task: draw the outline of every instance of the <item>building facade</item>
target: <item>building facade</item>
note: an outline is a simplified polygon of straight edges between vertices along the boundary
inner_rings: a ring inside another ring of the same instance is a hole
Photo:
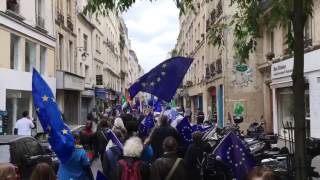
[[[285,137],[286,130],[284,129],[288,123],[294,124],[293,113],[293,100],[292,79],[291,77],[293,69],[293,59],[288,50],[288,46],[284,44],[285,40],[285,33],[288,31],[282,27],[277,27],[273,29],[265,29],[263,36],[263,53],[265,56],[271,69],[270,81],[272,106],[273,131],[283,137]],[[319,21],[320,17],[320,0],[314,0],[314,9],[313,16],[309,17],[305,25],[304,34],[304,46],[305,50],[304,61],[305,91],[305,109],[306,117],[305,117],[307,136],[318,138],[320,137],[319,109],[320,102],[319,95],[319,86],[320,68],[318,59],[320,58],[320,37],[318,31],[320,27]]]
[[[86,4],[86,0],[78,0],[77,3],[77,10],[76,8],[77,14],[76,22],[77,38],[77,46],[75,49],[75,53],[77,60],[77,74],[84,77],[84,89],[81,93],[81,105],[80,124],[84,124],[87,118],[87,114],[91,112],[95,107],[96,98],[95,97],[95,88],[97,84],[96,81],[96,75],[102,75],[101,67],[95,66],[93,58],[93,46],[92,41],[93,33],[95,26],[91,21],[92,17],[83,13],[83,9]]]
[[[56,36],[56,66],[57,88],[57,92],[56,96],[58,105],[60,109],[64,115],[66,123],[71,126],[75,126],[79,124],[80,120],[81,98],[81,93],[84,89],[85,79],[83,76],[80,76],[77,67],[76,49],[78,48],[77,43],[76,21],[77,17],[76,12],[76,0],[55,0],[55,10],[56,14],[54,20],[55,18]]]
[[[0,111],[5,111],[8,115],[8,122],[0,122],[0,134],[12,134],[16,120],[22,118],[22,111],[28,111],[31,117],[36,118],[31,92],[32,88],[32,69],[35,68],[46,80],[54,94],[56,93],[55,62],[55,28],[53,20],[55,12],[52,0],[32,0],[28,1],[10,0],[0,1],[0,37],[1,41],[0,56]]]
[[[209,32],[210,26],[218,22],[223,22],[227,23],[231,21],[231,17],[235,12],[235,7],[230,7],[230,1],[216,0],[211,1],[199,0],[194,3],[195,10],[180,16],[180,32],[177,40],[176,49],[179,55],[191,57],[194,59],[192,64],[184,78],[183,87],[178,93],[178,97],[181,106],[186,110],[191,110],[194,121],[198,111],[203,111],[207,119],[217,122],[220,127],[229,122],[234,118],[241,115],[245,121],[239,125],[245,128],[252,122],[259,120],[263,117],[265,119],[263,91],[262,88],[262,74],[258,69],[255,59],[257,59],[259,54],[259,50],[251,56],[245,65],[239,63],[239,61],[236,57],[233,48],[234,37],[232,28],[226,28],[223,33],[223,38],[224,48],[214,47],[210,41]],[[271,122],[268,118],[267,122]]]

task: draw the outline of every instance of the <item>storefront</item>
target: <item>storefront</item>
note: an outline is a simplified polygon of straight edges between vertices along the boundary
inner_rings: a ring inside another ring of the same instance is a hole
[[[290,123],[294,124],[293,113],[293,100],[292,81],[291,77],[293,68],[293,58],[276,63],[272,65],[271,74],[272,82],[271,84],[273,100],[273,121],[274,119],[273,127],[274,133],[276,133],[283,137],[285,132],[283,127]],[[320,50],[316,50],[305,54],[305,65],[304,70],[306,82],[305,85],[306,119],[305,117],[307,135],[309,135],[312,137],[320,138],[320,115],[319,111],[320,105],[320,60],[319,62],[320,54]]]
[[[65,120],[64,118],[65,123],[71,126],[71,127],[76,126],[80,124],[81,102],[81,93],[84,89],[84,78],[80,76],[67,72],[61,71],[57,71],[57,102],[59,106],[59,107],[63,113]]]
[[[0,111],[5,111],[8,115],[8,125],[4,134],[12,134],[14,126],[16,121],[22,117],[22,111],[29,111],[30,116],[35,119],[37,118],[35,112],[33,104],[33,100],[31,90],[32,92],[32,73],[0,68]],[[46,81],[52,90],[53,94],[55,94],[56,84],[56,79],[45,76],[43,76]],[[41,127],[38,121],[37,123],[37,129],[33,130],[33,134],[37,131],[41,131]]]
[[[85,89],[85,90],[81,92],[81,111],[80,124],[84,124],[86,120],[88,113],[92,111],[95,106],[95,94],[94,90],[90,89]]]

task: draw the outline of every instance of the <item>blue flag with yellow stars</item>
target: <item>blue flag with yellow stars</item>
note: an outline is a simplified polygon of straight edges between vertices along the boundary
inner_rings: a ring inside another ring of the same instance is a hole
[[[61,162],[64,163],[70,158],[74,149],[74,139],[71,133],[69,128],[64,124],[62,115],[59,110],[52,92],[50,88],[45,81],[37,71],[33,68],[32,85],[32,93],[35,109],[43,129],[49,136],[48,141],[52,148]]]
[[[193,132],[192,127],[187,117],[184,117],[181,121],[176,127],[176,128],[178,132],[182,138],[183,142],[184,145],[187,146],[193,142],[192,135]]]
[[[232,170],[234,177],[238,180],[240,180],[244,178],[251,169],[255,166],[255,162],[253,157],[238,136],[236,135],[232,132],[230,132],[220,143],[214,151],[214,155],[220,160],[227,164]]]
[[[97,171],[96,180],[108,180],[106,176],[99,170]]]
[[[160,100],[157,100],[157,101],[154,106],[153,109],[154,112],[158,112],[161,113],[162,112],[162,108]]]
[[[193,60],[194,59],[183,57],[173,57],[161,63],[150,71],[138,79],[129,89],[129,94],[132,99],[140,91],[146,92],[156,96],[160,99],[168,102],[172,99],[176,92],[176,91],[184,77],[184,76],[187,71]]]
[[[155,124],[154,122],[152,113],[149,113],[140,124],[139,126],[138,133],[139,131],[139,136],[143,139],[148,136],[152,129],[153,127],[154,129]]]

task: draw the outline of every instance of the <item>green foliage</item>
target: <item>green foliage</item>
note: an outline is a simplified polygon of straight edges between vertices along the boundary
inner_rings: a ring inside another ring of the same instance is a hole
[[[257,39],[261,37],[262,29],[260,28],[267,28],[271,30],[279,25],[286,29],[286,37],[285,44],[287,44],[289,48],[289,52],[292,52],[293,48],[293,38],[292,26],[294,14],[293,9],[293,0],[231,0],[230,6],[236,6],[237,10],[233,16],[231,22],[226,22],[222,21],[211,24],[208,37],[211,44],[220,48],[224,46],[223,33],[226,27],[231,28],[232,26],[235,39],[234,44],[236,58],[243,63],[249,58],[250,53],[254,52],[257,44]],[[103,15],[107,14],[109,10],[116,10],[116,12],[122,12],[128,10],[137,0],[89,0],[84,12],[87,13],[98,13]],[[195,6],[196,0],[173,0],[178,8],[180,9],[180,14],[189,12],[190,10],[197,13]],[[313,0],[303,0],[304,6],[303,5],[304,13],[304,23],[309,16],[312,16],[313,4]],[[157,0],[148,0],[152,2]]]
[[[179,55],[179,54],[175,48],[171,50],[169,54],[170,54],[171,57],[174,57]]]
[[[89,0],[87,5],[84,10],[84,13],[95,13],[97,12],[105,16],[108,12],[110,10],[116,10],[116,12],[123,12],[128,10],[136,1],[137,0]],[[190,10],[188,9],[195,11],[195,6],[194,8],[193,1],[195,0],[173,0],[178,8],[180,9],[180,14],[185,13],[185,11]],[[147,0],[151,2],[157,1],[155,0]]]
[[[228,25],[227,22],[220,22],[220,24],[215,24],[210,27],[209,34],[210,40],[212,44],[216,45],[220,48],[221,45],[223,45],[222,39],[222,35],[223,29],[217,28],[218,27],[232,27],[235,39],[234,43],[235,53],[236,58],[242,63],[248,60],[250,53],[254,52],[256,48],[258,38],[261,38],[262,28],[266,28],[270,30],[279,26],[280,26],[287,30],[285,38],[285,44],[287,44],[290,54],[293,50],[293,42],[294,38],[293,36],[292,25],[294,16],[293,7],[293,0],[231,0],[230,6],[236,6],[237,10],[233,16],[231,21]],[[308,17],[312,15],[313,5],[313,0],[304,0],[304,23]]]

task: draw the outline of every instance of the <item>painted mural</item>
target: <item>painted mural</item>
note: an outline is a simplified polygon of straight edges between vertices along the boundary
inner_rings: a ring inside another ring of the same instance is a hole
[[[235,63],[232,69],[232,77],[231,84],[233,87],[237,87],[241,88],[248,87],[253,81],[253,69],[247,65],[245,64],[243,64]]]

